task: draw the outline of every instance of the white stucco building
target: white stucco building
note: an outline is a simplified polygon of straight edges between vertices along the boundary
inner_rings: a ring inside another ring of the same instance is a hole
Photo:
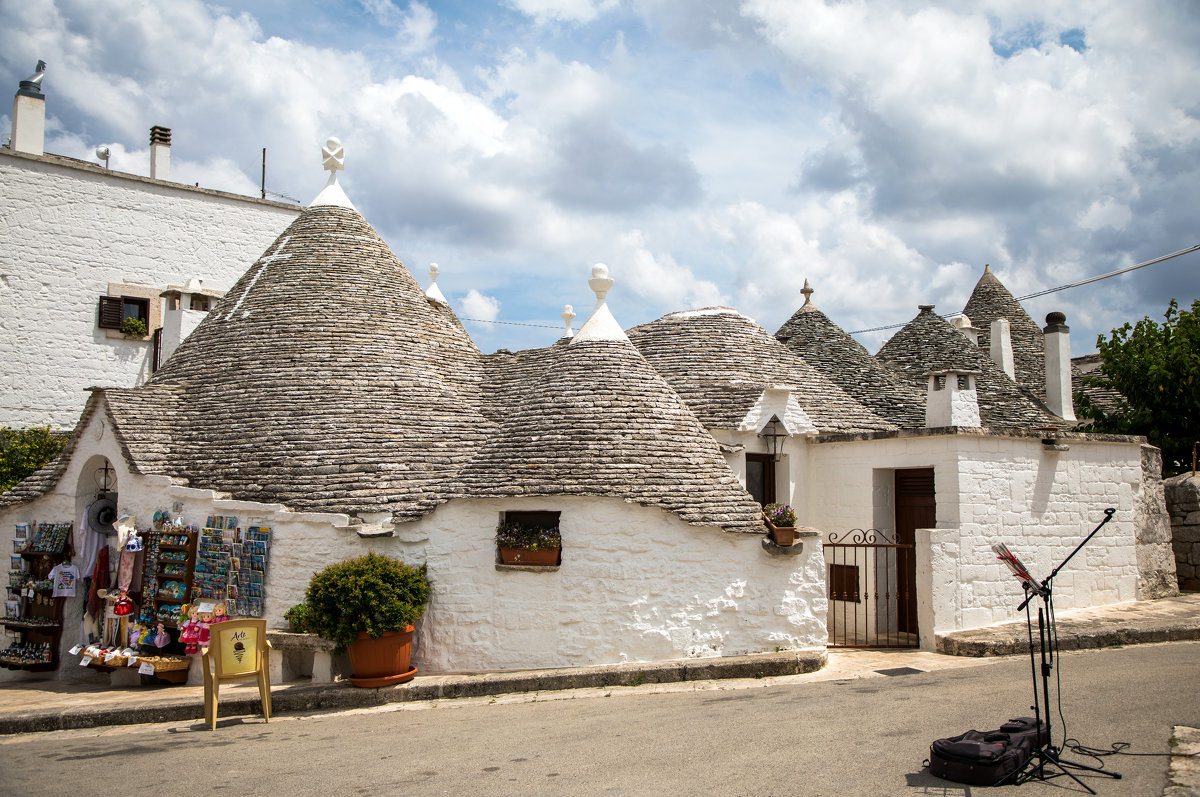
[[[71,429],[93,385],[134,386],[145,381],[162,355],[156,329],[194,326],[192,297],[215,297],[232,284],[245,268],[301,210],[297,206],[169,182],[170,131],[156,126],[151,133],[151,178],[110,171],[103,166],[43,152],[45,103],[40,84],[24,81],[14,104],[11,144],[0,148],[0,296],[0,359],[6,364],[0,380],[0,426],[23,427],[41,425]],[[160,294],[169,288],[189,286],[193,286],[176,316],[166,309]],[[132,316],[147,322],[145,336],[127,336],[118,329],[123,319]]]
[[[994,361],[979,341],[926,308],[873,358],[808,302],[773,336],[729,307],[681,312],[624,332],[605,297],[613,282],[598,264],[589,281],[598,302],[577,333],[542,349],[482,355],[437,290],[424,291],[335,183],[340,144],[325,149],[330,185],[243,272],[163,367],[137,387],[94,388],[63,456],[0,497],[0,530],[36,520],[77,521],[95,498],[100,472],[119,511],[144,523],[161,510],[195,524],[212,515],[237,515],[241,526],[270,526],[273,535],[264,611],[272,626],[283,627],[285,610],[300,600],[314,570],[370,550],[427,565],[434,596],[419,628],[415,662],[423,672],[567,666],[824,648],[828,643],[934,645],[938,633],[1011,619],[1021,590],[989,548],[1003,540],[1041,575],[1071,550],[1111,505],[1117,514],[1073,570],[1058,577],[1061,610],[1163,594],[1173,558],[1155,523],[1166,520],[1152,454],[1139,439],[1080,435]],[[501,565],[493,538],[497,523],[527,513],[550,514],[562,532],[560,565],[536,570]],[[810,534],[789,550],[766,543],[760,508],[771,501],[791,503]],[[874,529],[893,546],[868,546],[851,562],[836,555],[855,529]],[[829,627],[850,622],[855,636],[830,640]],[[926,392],[948,391],[942,406],[929,410]],[[77,641],[68,627],[62,649]],[[78,617],[81,596],[66,611]]]

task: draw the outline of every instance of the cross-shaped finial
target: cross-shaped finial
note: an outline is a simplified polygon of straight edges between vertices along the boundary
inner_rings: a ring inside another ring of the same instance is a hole
[[[811,288],[806,277],[805,281],[804,286],[801,292],[805,297],[804,305],[808,306],[811,302],[811,296],[815,291]]]
[[[323,168],[333,173],[344,168],[344,149],[339,139],[335,137],[330,137],[322,148]]]

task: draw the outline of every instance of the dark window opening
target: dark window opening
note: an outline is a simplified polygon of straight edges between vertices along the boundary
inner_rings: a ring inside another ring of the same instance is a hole
[[[558,527],[561,513],[556,511],[505,511],[503,515],[504,522],[517,524],[527,528],[542,529],[553,529]]]
[[[856,603],[860,602],[859,589],[859,569],[857,565],[830,564],[828,579],[829,599]]]
[[[776,501],[775,481],[775,463],[772,455],[746,453],[746,490],[760,505],[765,506]]]

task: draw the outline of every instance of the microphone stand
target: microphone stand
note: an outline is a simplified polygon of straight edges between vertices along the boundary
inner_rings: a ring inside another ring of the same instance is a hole
[[[1034,691],[1034,704],[1037,732],[1037,741],[1033,756],[1038,762],[1014,782],[1019,784],[1035,779],[1045,781],[1065,774],[1092,794],[1097,793],[1070,770],[1080,770],[1100,774],[1115,779],[1122,779],[1120,773],[1081,763],[1066,761],[1061,757],[1062,748],[1053,747],[1051,735],[1049,680],[1056,652],[1046,634],[1049,630],[1056,643],[1056,634],[1053,630],[1054,617],[1053,606],[1053,579],[1062,568],[1115,514],[1115,508],[1106,508],[1104,520],[1038,585],[1024,584],[1026,597],[1017,609],[1026,613]],[[1043,605],[1037,609],[1039,634],[1040,668],[1035,658],[1032,633],[1032,623],[1029,605],[1035,597],[1041,597]],[[1047,764],[1056,767],[1059,771],[1047,775]],[[1039,700],[1039,671],[1041,682],[1041,695]]]

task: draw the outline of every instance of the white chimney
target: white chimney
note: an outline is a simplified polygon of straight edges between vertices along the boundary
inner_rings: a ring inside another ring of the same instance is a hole
[[[46,62],[39,60],[34,74],[21,81],[13,102],[11,118],[11,148],[16,151],[37,155],[44,155],[45,105],[45,95],[39,90],[46,71]]]
[[[1072,391],[1069,328],[1065,323],[1065,315],[1060,312],[1051,312],[1046,317],[1047,326],[1044,328],[1046,389],[1047,405],[1052,412],[1067,421],[1075,421]]]
[[[150,128],[150,178],[165,181],[169,179],[170,163],[171,129],[157,125]]]
[[[928,376],[928,389],[926,411],[926,428],[959,427],[969,427],[976,428],[981,426],[975,379],[978,371],[952,370],[930,372]]]
[[[1015,363],[1012,344],[1010,322],[1006,319],[1000,318],[993,321],[990,326],[990,353],[991,357],[1009,377],[1015,380]]]
[[[966,336],[973,344],[978,345],[979,342],[978,335],[981,330],[973,325],[969,317],[960,313],[948,319],[952,325]]]

